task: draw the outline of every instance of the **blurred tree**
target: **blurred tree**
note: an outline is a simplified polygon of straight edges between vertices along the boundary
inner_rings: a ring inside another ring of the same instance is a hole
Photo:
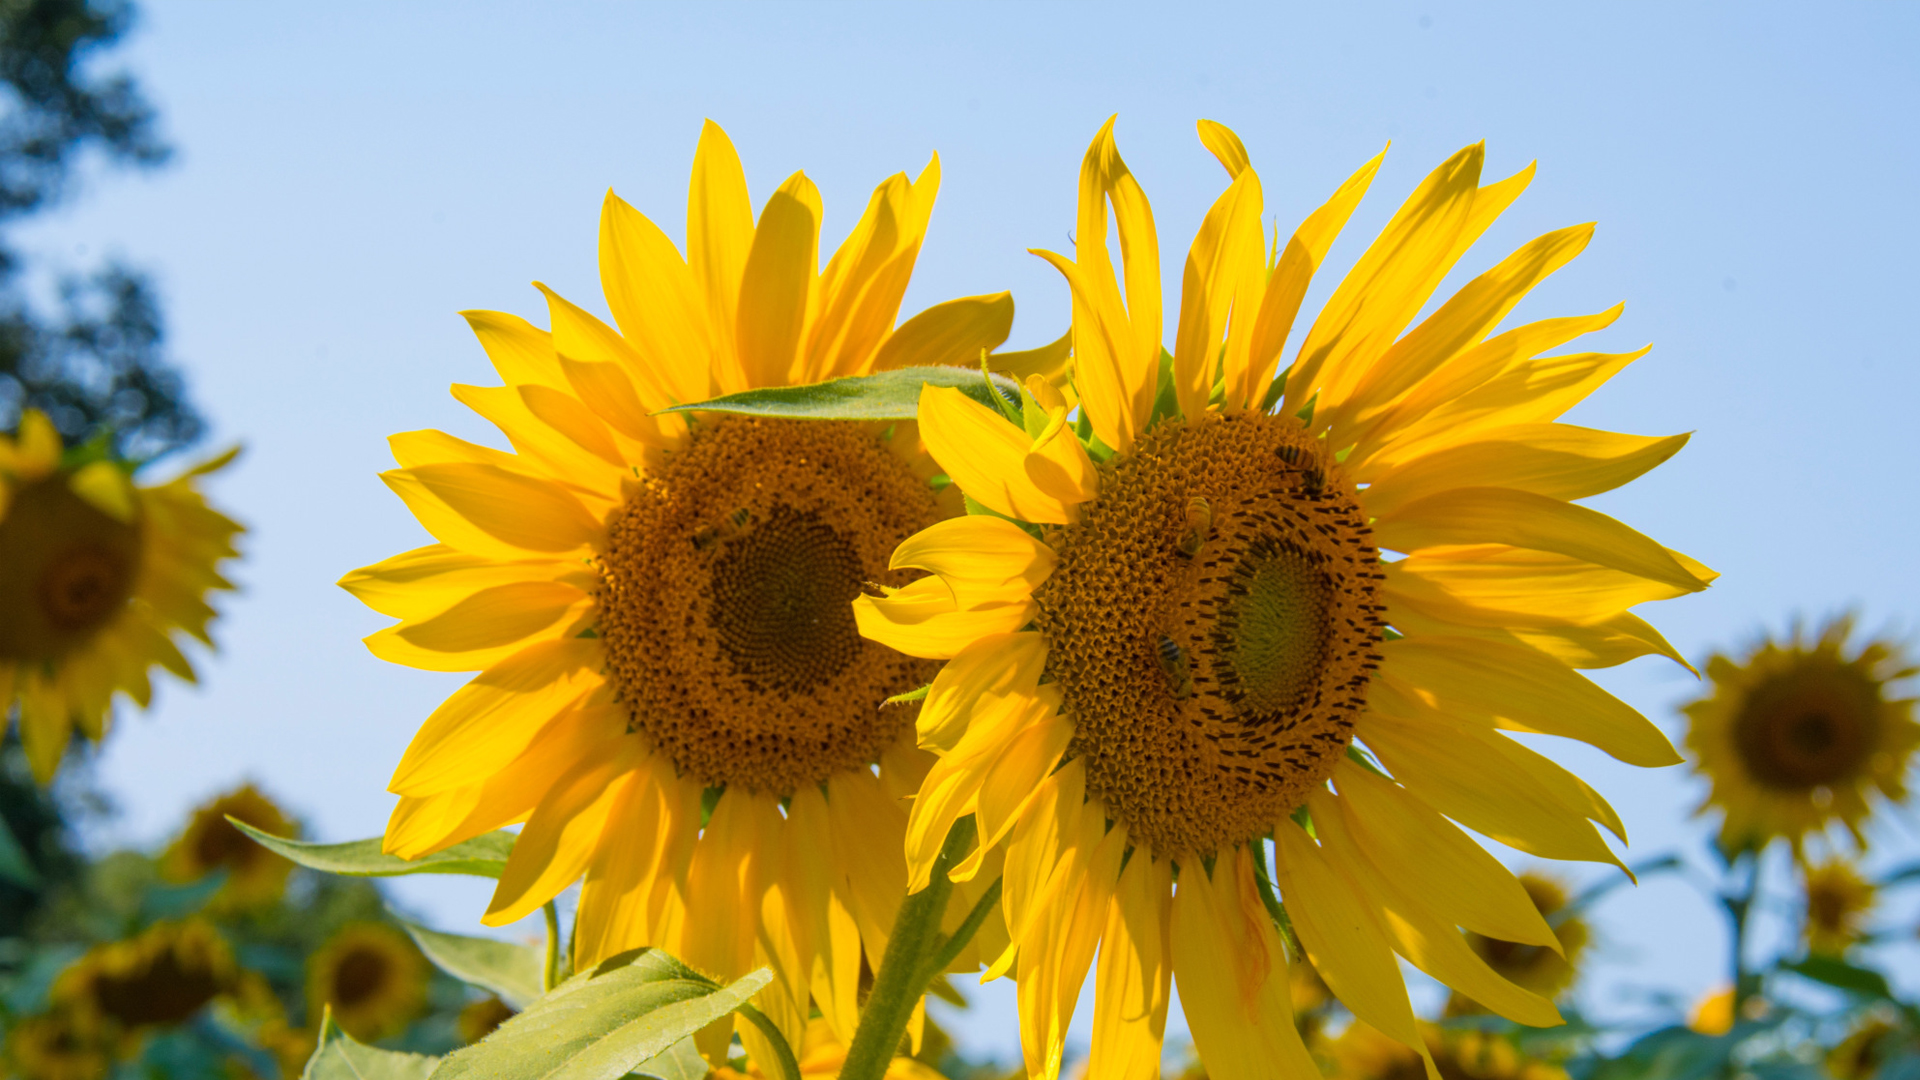
[[[192,442],[201,433],[202,423],[185,399],[181,379],[162,355],[163,325],[151,286],[144,274],[112,261],[85,275],[64,275],[58,284],[58,312],[46,312],[30,298],[22,258],[5,239],[6,226],[53,206],[73,191],[86,160],[96,155],[113,165],[150,169],[168,160],[170,149],[157,134],[155,112],[128,74],[93,72],[95,56],[119,41],[132,22],[134,6],[119,0],[0,0],[0,242],[0,431],[16,428],[22,408],[35,406],[49,413],[69,445],[108,433],[116,451],[142,461]]]

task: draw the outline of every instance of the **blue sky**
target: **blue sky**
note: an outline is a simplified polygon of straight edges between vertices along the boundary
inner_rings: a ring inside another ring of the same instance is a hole
[[[1858,607],[1869,627],[1914,625],[1920,589],[1910,545],[1916,522],[1915,338],[1920,8],[1900,5],[1091,5],[158,5],[121,53],[161,108],[178,163],[153,177],[99,177],[81,199],[22,233],[28,249],[73,266],[111,252],[155,270],[195,399],[245,456],[214,490],[254,531],[201,688],[168,687],[151,716],[125,716],[97,768],[122,810],[99,843],[161,840],[192,803],[250,776],[331,840],[377,833],[391,804],[383,784],[418,722],[459,680],[378,663],[357,642],[383,623],[331,584],[345,571],[424,541],[424,535],[378,481],[388,433],[430,426],[498,442],[445,392],[449,383],[493,380],[456,311],[480,306],[543,318],[534,278],[597,311],[596,216],[609,186],[678,237],[692,149],[704,116],[725,125],[741,151],[756,200],[800,168],[823,190],[828,243],[837,243],[880,178],[941,155],[945,181],[906,310],[958,295],[1013,289],[1016,346],[1052,340],[1069,317],[1065,286],[1025,248],[1067,243],[1079,155],[1104,118],[1117,112],[1119,145],[1155,205],[1169,286],[1222,173],[1192,134],[1201,116],[1235,127],[1262,173],[1268,208],[1290,227],[1383,144],[1393,149],[1331,260],[1340,270],[1425,172],[1462,145],[1487,139],[1490,177],[1540,162],[1533,187],[1462,263],[1461,281],[1539,232],[1586,220],[1600,223],[1589,251],[1522,304],[1515,321],[1628,306],[1596,348],[1655,347],[1569,419],[1639,433],[1696,432],[1677,460],[1594,504],[1724,572],[1711,591],[1645,612],[1691,657],[1743,643],[1791,616]],[[1636,987],[1694,996],[1721,979],[1725,940],[1712,910],[1677,877],[1616,891],[1599,909],[1603,947],[1587,1003],[1611,1014],[1636,1012]],[[1638,858],[1702,850],[1698,784],[1679,769],[1647,773],[1554,745],[1622,811]],[[1673,706],[1697,690],[1685,671],[1643,659],[1601,681],[1675,732]],[[395,896],[449,930],[474,926],[486,893],[473,882],[405,882]],[[981,1044],[1011,1048],[1012,1015],[1001,993],[964,1025]],[[1912,814],[1880,828],[1881,861],[1920,853]],[[1901,949],[1905,982],[1920,987],[1920,949]]]

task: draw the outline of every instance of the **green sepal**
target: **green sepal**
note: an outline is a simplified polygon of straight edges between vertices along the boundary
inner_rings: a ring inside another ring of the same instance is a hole
[[[512,832],[497,830],[411,861],[383,853],[381,837],[334,844],[309,843],[273,836],[228,815],[228,821],[265,848],[307,868],[343,876],[382,877],[421,874],[453,874],[499,879],[517,837]]]
[[[1173,375],[1174,356],[1163,347],[1159,358],[1156,395],[1147,426],[1149,428],[1168,418],[1180,417],[1180,405]]]
[[[1277,406],[1284,395],[1288,373],[1292,370],[1290,366],[1278,373],[1271,382],[1263,395],[1260,405],[1260,412],[1270,412]]]
[[[926,685],[903,693],[890,696],[884,700],[885,705],[900,705],[923,700],[930,694],[931,684]]]
[[[670,407],[662,413],[703,411],[783,418],[826,420],[914,420],[923,386],[953,387],[982,405],[1004,413],[1011,402],[1019,401],[1020,386],[1008,377],[963,367],[926,366],[901,368],[867,375],[845,377],[802,386],[766,387]]]
[[[612,957],[589,971],[574,976],[506,1022],[479,1043],[448,1055],[435,1073],[436,1080],[460,1080],[468,1077],[498,1080],[612,1080],[668,1052],[687,1037],[741,1007],[773,978],[770,969],[763,967],[725,986],[701,975],[660,950],[643,948]]]

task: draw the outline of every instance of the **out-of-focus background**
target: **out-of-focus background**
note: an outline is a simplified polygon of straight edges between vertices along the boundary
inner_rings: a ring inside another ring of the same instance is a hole
[[[690,159],[703,117],[719,121],[739,146],[756,201],[799,168],[823,190],[827,243],[838,244],[878,180],[940,154],[945,182],[905,311],[957,295],[1012,289],[1018,304],[1014,347],[1053,340],[1069,319],[1066,286],[1025,248],[1067,245],[1080,154],[1106,117],[1155,208],[1169,289],[1223,174],[1193,135],[1196,118],[1222,120],[1244,137],[1280,225],[1289,229],[1361,162],[1391,143],[1383,170],[1316,283],[1310,310],[1422,175],[1461,145],[1486,139],[1491,177],[1540,162],[1532,188],[1460,265],[1455,286],[1541,231],[1597,220],[1590,250],[1527,299],[1513,321],[1628,307],[1594,348],[1656,347],[1568,419],[1641,434],[1696,433],[1677,460],[1594,504],[1724,573],[1708,593],[1646,612],[1689,657],[1742,645],[1791,616],[1858,608],[1868,629],[1912,627],[1920,613],[1920,570],[1910,551],[1920,487],[1914,311],[1920,243],[1920,9],[1909,5],[1319,5],[451,4],[218,5],[150,2],[110,61],[136,75],[176,153],[169,167],[144,174],[82,169],[83,195],[12,230],[11,242],[47,273],[119,257],[146,269],[165,317],[166,344],[210,430],[200,450],[242,442],[245,457],[211,489],[249,528],[245,560],[199,688],[168,685],[151,715],[126,713],[92,769],[118,812],[90,819],[93,848],[158,844],[207,796],[250,778],[329,841],[378,834],[392,803],[384,783],[419,721],[461,680],[379,663],[357,641],[385,623],[332,584],[343,572],[423,542],[424,534],[379,481],[388,433],[432,426],[498,445],[498,435],[447,396],[448,383],[494,380],[457,310],[490,307],[545,321],[535,278],[598,313],[597,210],[608,187],[680,237]],[[1616,890],[1594,910],[1599,942],[1581,1004],[1599,1017],[1642,1017],[1726,981],[1723,921],[1679,875]],[[1706,866],[1706,825],[1688,817],[1704,787],[1679,769],[1651,773],[1540,739],[1613,801],[1633,837],[1629,860],[1675,852]],[[488,890],[470,879],[404,879],[390,888],[396,902],[440,927],[473,933]],[[1677,734],[1673,707],[1700,687],[1677,666],[1643,659],[1599,680]],[[1017,1046],[1009,983],[997,983],[951,1023],[969,1046],[1011,1057]],[[1877,954],[1908,993],[1920,987],[1920,950],[1909,933]],[[1882,849],[1911,858],[1917,837],[1911,813],[1878,819]],[[1788,933],[1786,911],[1761,918],[1763,939]],[[1882,912],[1888,925],[1913,926],[1911,903]]]

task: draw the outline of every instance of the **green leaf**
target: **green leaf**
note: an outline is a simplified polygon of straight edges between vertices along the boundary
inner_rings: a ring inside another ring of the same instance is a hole
[[[302,866],[343,876],[378,877],[418,874],[458,874],[499,879],[517,836],[501,829],[411,861],[383,853],[381,837],[336,844],[309,843],[273,836],[229,816],[227,820],[266,848]]]
[[[331,1019],[330,1007],[323,1018],[316,1049],[301,1075],[301,1080],[427,1080],[442,1059],[415,1054],[384,1050],[359,1043],[340,1030]]]
[[[665,1052],[636,1066],[633,1073],[651,1080],[705,1080],[710,1071],[708,1064],[698,1050],[693,1038],[689,1036],[676,1043]]]
[[[1785,969],[1830,986],[1872,997],[1890,999],[1892,995],[1886,978],[1879,972],[1853,965],[1835,957],[1814,955],[1793,963],[1783,964]]]
[[[990,376],[993,386],[1006,396],[996,403],[979,368],[928,366],[903,368],[862,376],[851,376],[803,386],[769,387],[731,394],[696,403],[673,406],[663,412],[709,411],[784,418],[839,420],[914,420],[922,386],[955,387],[982,405],[1002,411],[1012,402],[1019,402],[1020,386],[1010,378],[997,374]]]
[[[490,1080],[616,1080],[640,1064],[668,1052],[675,1044],[736,1009],[771,980],[770,969],[760,969],[722,988],[658,949],[639,949],[610,958],[589,972],[574,976],[509,1020],[480,1043],[449,1055],[434,1073],[435,1080],[457,1080],[468,1077]]]
[[[545,957],[542,949],[489,938],[471,937],[438,932],[403,920],[399,920],[429,960],[442,970],[466,983],[494,993],[515,1010],[523,1010],[542,995]]]
[[[37,889],[41,883],[40,876],[33,866],[24,849],[4,820],[0,820],[0,880],[4,880],[28,889]]]

